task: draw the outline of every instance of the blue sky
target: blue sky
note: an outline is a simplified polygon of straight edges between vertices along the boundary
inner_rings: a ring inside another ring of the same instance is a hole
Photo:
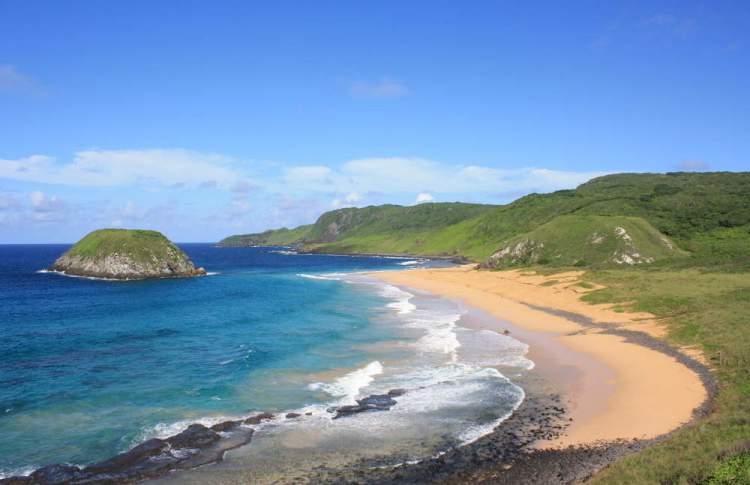
[[[168,2],[0,1],[0,243],[73,242],[90,230],[104,226],[158,228],[175,241],[212,241],[229,234],[312,222],[321,212],[341,206],[455,200],[502,203],[526,193],[569,188],[599,174],[625,171],[750,170],[750,5],[746,2],[382,2]]]

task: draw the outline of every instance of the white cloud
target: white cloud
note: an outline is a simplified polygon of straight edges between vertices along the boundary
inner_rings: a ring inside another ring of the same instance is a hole
[[[351,207],[356,205],[362,200],[362,196],[356,192],[352,192],[341,198],[335,198],[330,205],[334,208]]]
[[[435,198],[429,193],[423,192],[418,194],[416,200],[415,199],[415,204],[419,204],[429,202],[434,202]]]
[[[58,222],[67,219],[69,211],[66,203],[57,196],[53,195],[49,196],[40,191],[32,191],[29,195],[31,206],[31,218],[37,221],[47,222],[51,221]]]
[[[232,216],[243,216],[249,213],[253,210],[253,205],[247,200],[237,198],[232,200],[231,199],[228,209],[228,213]]]
[[[571,188],[606,172],[582,172],[562,171],[531,167],[515,169],[502,169],[472,165],[467,166],[446,164],[424,159],[391,157],[353,160],[345,163],[337,169],[313,166],[291,167],[285,175],[286,190],[343,194],[355,192],[359,194],[376,193],[387,194],[424,192],[446,194],[492,194],[525,191],[547,192],[564,188]]]
[[[239,181],[241,177],[231,166],[236,160],[221,155],[176,149],[151,149],[147,150],[89,150],[77,152],[72,162],[59,164],[54,158],[42,155],[37,155],[15,160],[0,160],[0,178],[52,184],[58,184],[74,186],[101,186],[158,185],[178,187],[187,186],[205,186],[213,184],[220,187],[228,187]]]
[[[56,196],[48,196],[40,191],[32,191],[29,195],[32,207],[35,212],[51,212],[60,208],[64,205],[61,199]]]
[[[397,98],[405,96],[410,93],[409,89],[404,85],[390,78],[384,77],[380,81],[373,83],[361,82],[357,82],[352,85],[350,89],[351,96],[355,98],[388,99]]]
[[[319,166],[295,166],[287,169],[284,174],[283,178],[283,182],[293,185],[298,185],[313,184],[317,186],[326,185],[330,185],[334,182],[330,178],[332,173],[332,169],[326,166]]]

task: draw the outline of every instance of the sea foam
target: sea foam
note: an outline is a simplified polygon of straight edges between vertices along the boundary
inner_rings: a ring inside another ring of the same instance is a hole
[[[308,279],[319,280],[325,280],[338,281],[342,280],[343,274],[339,273],[315,274],[298,273],[297,276]]]
[[[354,404],[361,390],[371,384],[375,376],[383,373],[383,365],[378,361],[374,361],[361,368],[348,373],[343,376],[338,378],[332,383],[313,383],[307,386],[312,390],[320,390],[338,398],[341,404]]]
[[[391,300],[396,300],[391,303],[387,304],[387,307],[394,309],[400,314],[407,314],[413,312],[416,308],[416,306],[410,302],[414,295],[391,285],[384,285],[380,291],[380,295]]]

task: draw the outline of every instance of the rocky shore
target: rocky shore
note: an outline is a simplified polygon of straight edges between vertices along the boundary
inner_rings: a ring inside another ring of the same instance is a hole
[[[114,457],[83,467],[67,464],[51,464],[38,469],[27,476],[16,476],[0,480],[0,485],[39,485],[130,484],[161,477],[170,472],[190,469],[222,461],[226,452],[250,443],[255,432],[254,426],[282,417],[269,412],[264,412],[241,419],[224,421],[208,427],[199,423],[192,424],[182,432],[164,439],[152,438]],[[383,395],[371,395],[357,401],[357,405],[346,405],[328,408],[334,419],[344,418],[364,412],[387,411],[398,402],[394,398],[407,393],[402,389],[394,389]],[[282,419],[299,419],[303,414],[289,412]]]
[[[537,449],[533,445],[540,441],[549,441],[561,435],[571,423],[565,398],[549,390],[538,381],[523,382],[528,396],[515,412],[491,433],[466,446],[452,447],[438,455],[416,463],[407,463],[408,455],[404,455],[404,464],[392,466],[399,457],[392,454],[359,461],[343,467],[322,464],[311,473],[285,477],[275,483],[284,484],[352,484],[371,485],[429,483],[461,484],[466,483],[519,484],[565,484],[584,480],[617,459],[665,439],[669,435],[647,440],[622,440],[585,446],[570,446],[558,449]],[[196,422],[180,433],[164,439],[152,438],[125,452],[100,462],[84,467],[61,464],[48,465],[24,477],[12,477],[0,481],[0,485],[33,485],[132,484],[162,477],[171,472],[189,473],[190,469],[222,461],[226,452],[251,443],[257,425],[274,420],[304,419],[305,415],[297,413],[278,414],[264,412],[241,419],[224,421],[208,427]],[[359,413],[386,412],[398,404],[397,398],[408,391],[401,389],[394,389],[385,394],[371,395],[358,400],[357,404],[332,407],[327,410],[336,419],[346,419]],[[709,409],[700,409],[701,415]]]

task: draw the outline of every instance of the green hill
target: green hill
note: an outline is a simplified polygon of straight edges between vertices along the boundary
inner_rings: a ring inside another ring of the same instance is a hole
[[[270,230],[260,233],[254,234],[234,235],[226,238],[217,243],[218,246],[227,247],[271,246],[280,246],[293,245],[305,239],[312,225],[304,225],[293,229],[283,228],[275,230]]]
[[[514,239],[535,230],[561,216],[619,216],[640,218],[670,240],[678,248],[691,254],[692,258],[677,258],[677,265],[750,265],[747,256],[750,236],[750,173],[679,173],[662,174],[617,174],[596,178],[574,189],[545,194],[531,194],[505,205],[489,205],[450,203],[433,203],[407,207],[388,205],[374,207],[341,209],[323,214],[314,224],[291,230],[268,231],[261,234],[233,236],[222,241],[219,245],[231,245],[237,241],[251,241],[255,244],[298,244],[303,251],[345,253],[397,253],[431,256],[463,256],[478,262],[484,262]],[[540,261],[577,261],[572,254]],[[651,239],[652,230],[643,229],[644,241],[635,241],[640,245]],[[577,229],[571,228],[567,237],[574,242]],[[557,224],[565,227],[564,219]],[[633,225],[632,234],[637,232]]]
[[[231,236],[219,242],[218,246],[255,245],[301,245],[304,250],[309,252],[414,254],[449,255],[457,254],[456,245],[464,236],[458,230],[453,237],[451,233],[460,222],[472,219],[497,207],[490,205],[458,203],[426,203],[413,206],[384,205],[361,208],[344,208],[324,213],[313,225],[300,227],[294,230],[283,229],[255,234]]]
[[[158,231],[144,230],[112,229],[101,229],[89,233],[55,261],[49,269],[70,275],[117,279],[137,279],[194,276],[206,274],[204,268],[197,268],[184,252]]]
[[[684,255],[684,251],[677,248],[670,240],[642,218],[619,216],[599,216],[566,215],[559,216],[529,232],[504,242],[504,246],[490,256],[485,264],[490,267],[498,268],[536,264],[544,264],[552,266],[599,266],[611,264],[624,265],[647,264],[666,258]]]

